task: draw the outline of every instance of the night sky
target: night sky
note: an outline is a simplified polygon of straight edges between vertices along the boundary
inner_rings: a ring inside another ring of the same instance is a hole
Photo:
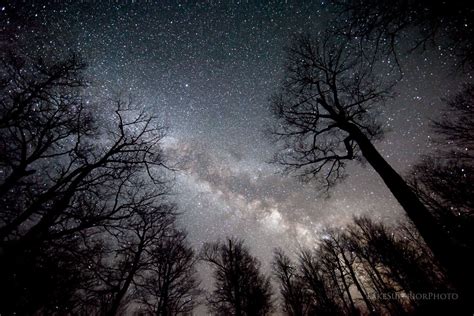
[[[46,55],[48,51],[78,51],[89,63],[88,73],[94,93],[104,96],[131,93],[152,113],[157,114],[170,129],[164,145],[173,160],[180,160],[183,169],[176,174],[172,197],[177,203],[182,213],[180,220],[189,233],[189,240],[198,248],[205,242],[229,236],[243,237],[253,253],[263,260],[265,268],[269,263],[274,247],[279,246],[291,252],[311,242],[328,225],[345,225],[353,214],[363,214],[392,223],[402,218],[402,211],[373,170],[358,163],[350,164],[348,179],[332,191],[329,198],[318,195],[314,185],[301,183],[296,177],[279,174],[279,167],[268,163],[276,150],[263,131],[272,121],[269,99],[283,76],[284,49],[293,34],[302,32],[317,33],[337,17],[326,2],[278,1],[269,3],[204,1],[197,5],[187,1],[120,2],[60,4],[56,1],[45,6],[36,1],[2,7],[2,25],[11,23],[4,17],[13,8],[28,18],[23,37],[39,37]],[[381,113],[387,136],[375,145],[399,172],[406,173],[421,155],[436,149],[429,126],[430,120],[438,116],[443,105],[441,98],[456,92],[464,78],[458,78],[452,72],[455,59],[441,47],[423,53],[401,54],[401,61],[404,77],[395,90],[395,97],[384,106]]]

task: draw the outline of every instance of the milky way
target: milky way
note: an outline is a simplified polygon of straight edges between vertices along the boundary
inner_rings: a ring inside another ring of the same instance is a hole
[[[329,198],[318,195],[313,185],[300,183],[295,177],[279,174],[279,167],[268,163],[275,150],[263,131],[272,122],[268,99],[277,86],[283,74],[284,49],[292,35],[299,32],[319,32],[334,15],[329,6],[323,2],[308,3],[279,1],[266,4],[206,1],[197,6],[182,0],[157,4],[141,2],[64,4],[54,3],[46,5],[32,2],[15,6],[36,36],[41,37],[45,50],[70,50],[80,52],[89,63],[88,75],[94,88],[104,94],[130,93],[136,96],[150,112],[157,114],[170,129],[164,145],[172,159],[183,161],[181,171],[177,172],[173,196],[182,211],[181,221],[188,231],[190,239],[195,246],[231,235],[244,238],[252,252],[268,264],[274,247],[279,246],[291,252],[301,246],[309,245],[327,225],[343,225],[355,214],[366,214],[389,222],[402,219],[402,211],[374,171],[357,163],[349,167],[349,179],[334,190]],[[396,96],[384,108],[381,114],[387,132],[385,139],[375,145],[399,172],[407,172],[420,155],[434,149],[428,122],[438,115],[443,103],[440,98],[456,91],[460,80],[449,73],[451,56],[441,48],[424,54],[402,55],[403,80],[396,88]],[[2,14],[12,9],[7,4]]]

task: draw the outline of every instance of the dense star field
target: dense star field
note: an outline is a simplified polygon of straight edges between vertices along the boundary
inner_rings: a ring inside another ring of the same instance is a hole
[[[264,271],[269,271],[274,248],[281,247],[292,257],[301,247],[311,247],[327,226],[343,227],[356,215],[366,214],[392,226],[405,218],[404,212],[376,172],[368,164],[352,161],[347,165],[348,178],[331,190],[329,196],[318,192],[316,183],[303,182],[293,174],[282,173],[282,166],[270,163],[277,149],[266,131],[274,123],[270,101],[284,77],[285,49],[295,35],[305,33],[316,34],[343,17],[327,1],[204,1],[196,3],[189,1],[53,1],[49,2],[25,1],[0,5],[1,28],[8,34],[17,34],[19,41],[29,42],[30,48],[43,54],[77,52],[87,63],[86,77],[91,81],[87,92],[94,98],[105,98],[117,95],[131,95],[151,114],[155,114],[168,129],[163,145],[170,161],[177,164],[177,171],[170,174],[173,182],[170,200],[175,201],[180,213],[178,221],[186,230],[192,246],[199,250],[206,243],[233,236],[243,239],[253,255],[262,261]],[[462,82],[473,81],[469,71],[456,71],[459,64],[454,52],[443,45],[443,39],[424,52],[408,51],[413,39],[410,31],[396,41],[403,52],[397,57],[401,67],[391,73],[375,73],[380,79],[403,75],[393,91],[392,96],[380,110],[380,120],[385,131],[384,138],[373,142],[380,153],[400,174],[405,175],[421,157],[438,149],[430,122],[440,117],[445,98],[459,92]],[[209,273],[204,267],[201,272],[205,288],[211,284]],[[393,56],[387,55],[383,61],[385,65],[397,63]],[[100,119],[106,121],[113,117],[105,114]]]
[[[256,254],[269,258],[273,247],[282,243],[291,248],[312,239],[325,224],[343,224],[354,214],[368,213],[395,221],[403,215],[377,175],[369,168],[354,163],[349,179],[334,192],[329,200],[317,195],[311,184],[305,185],[292,176],[281,176],[277,166],[269,164],[274,152],[265,131],[272,117],[268,99],[281,79],[284,66],[284,49],[295,32],[318,32],[331,15],[325,2],[294,4],[277,1],[265,4],[209,2],[194,4],[170,1],[160,5],[149,3],[117,3],[51,4],[27,3],[21,9],[27,11],[34,35],[49,38],[51,47],[77,51],[85,56],[99,93],[131,93],[152,111],[158,114],[170,129],[167,144],[190,164],[177,174],[176,197],[183,210],[183,221],[195,245],[229,235],[244,237]],[[376,144],[384,155],[401,173],[408,170],[420,155],[432,149],[428,122],[438,115],[444,97],[456,91],[458,79],[453,77],[448,64],[453,62],[453,56],[442,50],[421,56],[417,54],[403,56],[405,79],[397,86],[396,95],[383,109],[383,119],[388,132],[386,138]]]

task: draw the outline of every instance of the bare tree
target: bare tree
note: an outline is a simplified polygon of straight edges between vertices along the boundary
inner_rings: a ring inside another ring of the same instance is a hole
[[[399,227],[390,229],[379,223],[374,223],[369,218],[355,218],[354,223],[348,227],[346,238],[347,242],[347,250],[357,255],[356,263],[362,276],[371,281],[366,284],[376,294],[374,304],[379,306],[379,310],[385,310],[392,314],[404,314],[409,311],[414,311],[418,313],[436,310],[440,311],[445,307],[442,303],[411,299],[410,294],[415,293],[448,292],[450,289],[437,262],[433,258],[430,251],[417,234],[413,234],[413,228]],[[403,296],[392,297],[388,300],[379,299],[394,293],[406,293],[407,300],[402,300]],[[456,303],[450,302],[446,310],[452,310]]]
[[[471,284],[474,280],[474,274],[471,267],[474,263],[469,255],[474,248],[474,240],[471,232],[474,227],[474,206],[472,201],[473,163],[474,135],[471,127],[474,122],[474,89],[472,85],[466,85],[461,92],[446,101],[447,107],[441,120],[434,122],[434,129],[437,135],[435,139],[439,143],[439,148],[433,156],[424,157],[413,169],[410,184],[427,207],[434,219],[450,238],[452,246],[452,252],[451,259],[459,290],[465,293],[464,297],[472,297],[473,293]]]
[[[421,162],[414,167],[412,177],[409,182],[430,211],[434,219],[443,230],[447,232],[453,244],[459,247],[460,254],[465,253],[474,248],[474,240],[471,232],[474,226],[472,195],[472,172],[474,172],[472,163],[465,161],[443,157],[443,153],[438,153],[437,157],[424,157]]]
[[[345,297],[345,280],[340,279],[342,266],[335,262],[326,260],[313,252],[308,250],[302,250],[299,256],[299,265],[302,281],[311,298],[311,308],[308,315],[316,314],[327,315],[344,314],[344,307],[350,313],[355,312],[355,306],[348,307]],[[338,281],[343,280],[342,284]],[[348,296],[349,301],[352,299]]]
[[[321,180],[323,186],[328,188],[344,177],[344,168],[347,162],[356,158],[361,154],[359,142],[365,144],[381,137],[383,133],[380,123],[376,120],[377,109],[388,96],[389,86],[377,81],[372,72],[374,66],[367,62],[359,49],[348,42],[339,42],[327,32],[319,38],[304,36],[297,38],[288,50],[287,67],[286,75],[279,92],[272,97],[272,104],[277,122],[272,132],[280,143],[282,151],[276,156],[276,161],[286,167],[288,171],[297,171],[304,180]],[[365,150],[371,153],[372,147],[364,146]]]
[[[269,315],[272,310],[272,291],[269,278],[263,275],[260,271],[260,264],[258,260],[250,255],[248,249],[244,246],[242,241],[229,238],[224,243],[205,244],[202,250],[201,259],[208,263],[214,268],[214,276],[215,282],[214,289],[208,300],[208,304],[212,311],[219,315],[230,315],[240,316],[261,315]]]
[[[0,305],[1,312],[7,315],[19,314],[26,315],[62,315],[74,312],[85,307],[82,303],[82,296],[78,291],[94,283],[94,276],[89,271],[89,262],[102,255],[100,241],[88,242],[88,246],[84,246],[84,239],[89,238],[82,234],[43,243],[37,247],[21,253],[12,255],[10,251],[7,256],[2,255],[0,264],[1,268],[1,284],[0,291],[3,298]]]
[[[273,271],[276,277],[280,287],[280,293],[283,300],[283,310],[287,315],[294,316],[299,316],[308,315],[311,305],[310,297],[306,291],[297,267],[293,263],[287,255],[285,255],[281,249],[275,250],[273,265]]]
[[[162,242],[169,235],[173,228],[174,220],[173,208],[166,205],[155,206],[151,203],[143,205],[135,205],[134,213],[131,218],[127,218],[107,227],[107,235],[103,237],[110,240],[108,255],[100,257],[98,262],[91,262],[91,268],[95,273],[96,279],[98,284],[88,293],[90,301],[98,300],[97,306],[101,306],[100,315],[116,315],[122,310],[126,309],[133,298],[131,291],[133,287],[147,277],[147,271],[153,267],[153,254],[155,245]]]
[[[186,236],[182,231],[172,230],[154,243],[150,251],[151,260],[151,265],[147,271],[143,279],[137,282],[137,291],[138,301],[145,306],[145,310],[151,315],[169,316],[190,313],[195,306],[198,305],[201,292],[197,278],[196,271],[197,256],[195,256],[193,249],[188,246],[186,240]]]
[[[0,196],[5,203],[1,209],[3,222],[0,228],[0,238],[4,240],[35,240],[48,233],[47,230],[60,222],[64,222],[63,215],[78,221],[83,229],[116,213],[99,214],[104,205],[98,205],[94,211],[95,217],[87,220],[75,218],[74,207],[81,208],[94,194],[112,197],[118,197],[129,179],[135,176],[144,169],[153,180],[159,181],[154,166],[164,166],[159,143],[164,136],[163,129],[155,123],[154,118],[134,109],[132,102],[116,101],[116,125],[105,130],[93,125],[90,107],[85,109],[79,88],[84,84],[79,75],[84,66],[77,57],[73,56],[65,60],[47,63],[41,60],[25,61],[14,59],[4,62],[3,81],[9,83],[2,87],[4,93],[1,101],[0,136],[2,177],[0,185]],[[101,136],[109,136],[104,145],[99,145],[96,139]],[[112,187],[112,183],[116,184],[117,190],[105,190]]]
[[[91,277],[86,263],[104,257],[101,246],[95,246],[98,236],[104,235],[104,229],[117,229],[117,224],[127,228],[136,221],[138,211],[156,204],[167,191],[162,175],[166,168],[160,146],[165,130],[156,123],[155,118],[136,108],[131,99],[107,103],[115,107],[113,123],[107,124],[94,119],[93,108],[82,94],[82,87],[86,84],[81,75],[85,64],[75,55],[66,58],[45,60],[14,54],[2,54],[0,77],[0,183],[0,262],[1,266],[0,287],[2,297],[12,297],[0,303],[0,313],[19,313],[28,308],[30,313],[42,311],[47,314],[64,313],[74,308],[73,298],[82,289],[88,287]],[[57,278],[50,277],[46,281],[41,272],[56,274]],[[52,286],[39,286],[50,282]],[[117,302],[123,294],[116,295]]]
[[[284,310],[290,316],[293,310],[303,311],[301,315],[380,315],[392,315],[421,314],[458,310],[458,301],[419,300],[413,298],[413,294],[446,293],[452,290],[443,275],[442,271],[433,259],[432,255],[417,235],[404,227],[390,228],[366,218],[355,218],[353,223],[342,229],[332,229],[326,231],[315,249],[300,251],[296,266],[281,252],[277,253],[276,259],[278,263],[277,275],[281,290],[283,301],[294,307]],[[297,299],[292,293],[302,294]]]
[[[340,241],[334,231],[328,232],[319,247],[313,250],[301,250],[296,266],[292,264],[289,258],[280,251],[275,255],[275,271],[281,291],[282,298],[286,308],[284,310],[287,315],[328,315],[358,315],[368,309],[358,305],[357,289],[353,289],[356,280],[353,279],[355,267],[351,264],[347,266],[347,261],[343,260],[342,248],[336,246]],[[352,269],[353,274],[348,273]]]
[[[0,197],[4,200],[5,195],[16,194],[15,189],[23,184],[22,180],[37,173],[40,168],[39,161],[44,161],[56,157],[67,156],[68,150],[63,149],[69,138],[75,135],[79,138],[92,133],[92,128],[90,116],[84,109],[81,99],[78,94],[85,83],[79,75],[84,68],[84,64],[74,54],[67,59],[48,63],[40,59],[38,60],[26,57],[10,56],[2,60],[1,82],[2,96],[0,100],[0,144],[1,148],[0,165],[2,169],[0,189]],[[8,220],[7,214],[2,214],[4,221]]]
[[[404,0],[400,1],[356,0],[332,0],[341,15],[337,20],[338,24],[334,23],[335,28],[352,37],[368,40],[397,57],[397,53],[401,48],[400,41],[411,35],[413,42],[409,47],[411,51],[421,48],[425,50],[429,47],[443,47],[458,56],[462,65],[471,70],[474,63],[472,40],[474,29],[470,22],[474,17],[474,8],[471,3],[459,1],[449,2],[437,0],[429,1]]]
[[[348,161],[363,157],[376,171],[410,218],[434,253],[449,271],[455,268],[451,259],[452,250],[450,240],[433,219],[425,206],[413,190],[406,182],[388,163],[371,143],[383,134],[381,126],[377,121],[377,112],[386,97],[390,87],[383,78],[377,78],[373,71],[377,66],[376,59],[361,51],[360,45],[337,37],[327,35],[317,38],[303,37],[297,40],[288,52],[288,65],[286,75],[280,91],[273,98],[274,111],[277,121],[273,132],[281,149],[275,160],[286,167],[288,171],[298,172],[305,179],[319,179],[328,188],[344,177],[344,169]]]
[[[124,109],[119,102],[116,112],[118,123],[117,131],[111,131],[112,139],[109,146],[104,147],[92,145],[91,140],[84,140],[78,137],[67,153],[67,158],[61,161],[44,175],[48,180],[39,192],[26,192],[23,198],[19,199],[20,204],[13,211],[9,210],[8,214],[13,213],[11,217],[0,230],[0,236],[4,238],[11,238],[19,232],[18,240],[24,242],[41,239],[48,234],[50,228],[65,220],[63,216],[69,217],[77,216],[76,225],[82,228],[89,227],[114,215],[121,210],[120,198],[120,192],[127,187],[131,179],[142,173],[143,167],[153,180],[159,180],[151,174],[155,172],[151,167],[164,165],[157,145],[164,135],[152,125],[152,118],[146,118],[144,113],[140,113],[130,121],[124,121],[124,113],[132,110],[128,108]],[[111,197],[115,197],[114,207],[107,209],[108,199],[103,199],[104,204],[95,206],[94,217],[80,218],[75,209],[79,208],[77,212],[81,212],[85,203],[94,208],[88,201],[90,196],[97,196],[101,194]],[[17,230],[27,222],[33,223],[26,232]],[[69,227],[70,232],[78,228]],[[101,210],[109,213],[99,214]],[[112,184],[118,185],[115,189]]]
[[[376,315],[380,313],[378,312],[369,296],[370,293],[367,291],[371,288],[366,287],[362,280],[361,275],[357,261],[357,255],[348,249],[348,239],[346,235],[334,230],[328,230],[322,243],[320,255],[326,265],[336,265],[341,283],[350,304],[350,310],[352,314],[357,314],[360,309],[365,310],[370,314]],[[356,301],[356,297],[360,297],[365,307],[359,306]]]
[[[474,155],[472,152],[474,149],[474,133],[472,127],[474,124],[474,84],[465,84],[460,92],[446,101],[447,106],[443,113],[443,118],[434,122],[434,129],[440,139],[439,142],[447,143],[449,148],[454,151],[455,156],[452,158],[474,160]]]
[[[384,264],[385,256],[388,252],[384,250],[389,248],[394,242],[393,235],[390,234],[383,225],[377,225],[367,218],[356,218],[353,225],[348,228],[348,236],[346,237],[348,250],[357,254],[357,265],[359,265],[360,272],[368,280],[370,280],[370,285],[375,305],[380,305],[379,310],[383,311],[386,310],[391,314],[405,314],[406,310],[402,307],[403,303],[396,296],[389,300],[379,299],[390,293],[397,293],[396,288],[392,280],[391,271]]]

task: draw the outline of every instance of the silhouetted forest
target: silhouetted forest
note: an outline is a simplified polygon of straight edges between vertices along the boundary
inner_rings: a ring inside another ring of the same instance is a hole
[[[389,66],[382,60],[407,53],[396,43],[409,31],[418,34],[409,52],[421,54],[441,39],[454,50],[462,61],[454,71],[468,71],[473,65],[472,30],[473,10],[458,3],[449,6],[443,1],[333,1],[344,21],[316,34],[296,35],[287,48],[284,78],[271,99],[274,124],[270,130],[276,154],[273,162],[282,166],[287,173],[299,175],[303,181],[316,182],[323,191],[329,192],[344,179],[348,161],[364,161],[376,171],[405,213],[407,220],[394,226],[366,217],[355,217],[347,227],[327,228],[316,243],[295,253],[275,248],[271,271],[266,272],[243,240],[231,237],[194,249],[178,221],[181,211],[171,200],[172,174],[180,171],[162,151],[167,129],[128,96],[104,100],[85,95],[89,82],[85,72],[88,63],[77,54],[42,56],[17,41],[10,28],[1,41],[0,108],[0,315],[191,315],[196,307],[205,304],[212,315],[254,316],[280,314],[296,316],[315,315],[472,315],[474,294],[474,219],[473,214],[474,84],[460,82],[460,91],[446,99],[442,118],[431,123],[440,149],[431,156],[422,157],[407,175],[399,174],[373,146],[386,132],[377,111],[389,98],[403,71],[402,61]],[[200,283],[198,264],[207,265],[212,270],[213,290],[206,291]],[[114,109],[112,123],[101,121],[102,109]],[[381,69],[390,73],[382,80],[375,74]]]

